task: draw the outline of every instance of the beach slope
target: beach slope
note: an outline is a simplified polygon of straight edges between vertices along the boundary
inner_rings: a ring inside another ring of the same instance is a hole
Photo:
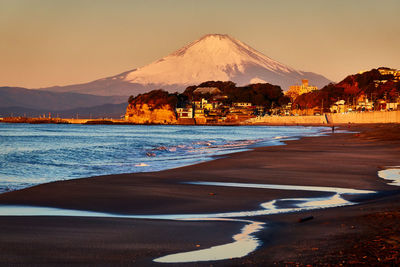
[[[193,185],[185,182],[203,181],[338,187],[371,190],[383,192],[360,200],[360,205],[298,213],[273,215],[258,217],[257,220],[267,222],[268,226],[257,235],[264,242],[262,247],[244,258],[212,262],[220,265],[249,264],[330,264],[383,262],[390,264],[398,262],[400,236],[396,222],[400,215],[400,197],[398,187],[391,186],[377,176],[377,172],[386,166],[400,166],[400,129],[396,124],[345,127],[352,133],[336,133],[318,137],[308,137],[292,141],[286,141],[284,146],[266,147],[257,148],[251,151],[237,153],[200,164],[158,172],[112,175],[49,183],[0,195],[0,204],[31,205],[127,214],[169,214],[204,213],[249,210],[256,209],[260,203],[278,198],[309,197],[318,193],[305,191],[241,188]],[[20,264],[52,264],[71,263],[83,265],[98,264],[111,265],[139,263],[143,265],[155,264],[152,259],[167,254],[229,242],[234,234],[238,233],[243,224],[238,222],[195,222],[73,217],[0,217],[0,246],[6,253],[1,254],[0,261],[3,265]],[[313,215],[313,220],[298,224],[299,218]],[[376,228],[376,223],[383,225]]]

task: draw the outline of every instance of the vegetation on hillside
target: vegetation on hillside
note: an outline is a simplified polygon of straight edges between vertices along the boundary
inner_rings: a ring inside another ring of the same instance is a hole
[[[324,87],[320,90],[304,94],[296,98],[293,106],[296,108],[305,109],[319,107],[323,107],[326,109],[337,101],[342,99],[349,103],[354,103],[360,97],[364,95],[371,101],[375,101],[379,99],[385,99],[389,101],[395,101],[399,95],[400,91],[400,83],[394,81],[394,77],[390,74],[386,75],[381,74],[378,69],[371,69],[373,70],[358,74],[347,76],[344,80],[336,84],[330,84]]]
[[[133,105],[146,104],[152,109],[157,109],[162,107],[163,106],[168,105],[172,107],[174,107],[177,105],[179,98],[178,94],[171,94],[164,90],[160,89],[156,90],[154,90],[147,93],[137,95],[136,97],[130,96],[128,100],[129,104]]]
[[[194,94],[193,92],[196,88],[201,87],[214,87],[218,88],[221,92],[221,96],[225,96],[228,98],[221,98],[220,101],[226,104],[230,104],[236,102],[249,102],[255,105],[265,106],[265,107],[269,108],[272,106],[280,106],[288,103],[290,100],[288,97],[284,96],[283,92],[280,86],[272,85],[267,83],[259,84],[252,84],[245,86],[241,87],[237,87],[236,84],[230,81],[225,82],[219,81],[209,81],[201,84],[197,86],[191,86],[186,89],[183,94],[187,96],[187,99],[192,100],[198,100],[204,98],[210,100],[216,96],[208,94]]]
[[[225,96],[227,97],[218,99],[225,104],[230,104],[236,102],[249,102],[255,105],[264,106],[268,108],[279,106],[286,104],[291,100],[288,97],[284,96],[282,90],[279,86],[273,85],[267,83],[263,84],[252,84],[241,87],[237,87],[236,84],[230,81],[225,82],[221,81],[208,81],[196,86],[190,86],[181,94],[176,93],[172,94],[160,89],[149,92],[144,94],[140,94],[136,97],[130,96],[128,102],[133,105],[146,103],[154,109],[167,104],[173,107],[182,107],[188,104],[192,101],[203,99],[211,100],[217,95],[207,94],[197,94],[193,91],[200,87],[216,87],[221,91],[220,96]]]
[[[234,82],[228,81],[208,81],[197,85],[190,86],[181,94],[176,93],[171,94],[163,90],[156,90],[134,97],[132,96],[128,99],[130,104],[146,103],[153,109],[168,104],[171,108],[184,107],[192,102],[203,98],[210,101],[216,99],[224,104],[229,105],[236,102],[249,102],[257,106],[262,106],[268,109],[280,107],[285,105],[290,102],[290,98],[284,95],[280,87],[266,83],[258,84],[251,84],[239,87]],[[325,112],[329,112],[329,107],[339,100],[345,100],[346,103],[353,104],[364,97],[373,102],[380,100],[385,100],[389,102],[395,102],[398,98],[400,94],[400,84],[392,74],[381,74],[380,70],[391,70],[387,68],[379,68],[370,70],[360,74],[351,75],[347,76],[344,80],[336,84],[332,83],[319,90],[297,96],[291,108],[304,110],[323,107]],[[195,93],[195,90],[200,87],[202,88],[207,87],[218,88],[221,92],[217,94],[205,93]]]

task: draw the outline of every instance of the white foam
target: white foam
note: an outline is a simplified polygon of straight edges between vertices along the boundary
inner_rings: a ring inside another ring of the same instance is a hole
[[[137,167],[143,167],[150,166],[148,164],[144,163],[140,163],[135,165]]]
[[[400,186],[400,166],[392,166],[394,167],[389,167],[389,168],[384,170],[378,171],[378,176],[383,179],[391,181],[392,182],[388,183],[389,185]]]

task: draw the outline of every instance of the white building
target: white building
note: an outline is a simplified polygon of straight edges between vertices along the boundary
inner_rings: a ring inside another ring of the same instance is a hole
[[[191,108],[176,108],[176,111],[178,118],[193,118],[193,109]]]
[[[236,107],[251,107],[252,105],[252,103],[248,102],[237,102],[233,103],[233,106]]]
[[[193,92],[195,94],[221,94],[221,92],[218,88],[214,87],[200,87],[196,88]]]

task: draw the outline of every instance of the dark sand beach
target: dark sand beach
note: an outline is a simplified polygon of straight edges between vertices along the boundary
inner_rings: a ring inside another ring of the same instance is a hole
[[[343,126],[342,129],[359,133],[336,133],[318,137],[308,137],[293,141],[286,141],[284,146],[255,148],[251,151],[237,153],[200,164],[158,172],[112,175],[49,183],[22,190],[0,194],[0,204],[17,204],[130,214],[163,214],[204,213],[249,210],[256,209],[260,203],[279,198],[310,197],[318,192],[188,185],[183,182],[200,181],[322,186],[372,190],[382,192],[362,199],[358,205],[286,214],[281,214],[257,217],[257,221],[264,221],[268,225],[256,235],[264,243],[259,249],[245,257],[237,259],[189,264],[202,266],[217,265],[338,265],[342,264],[395,265],[400,264],[400,188],[388,185],[386,181],[378,177],[377,172],[386,166],[400,166],[400,126],[394,124]],[[161,265],[151,261],[159,256],[213,246],[230,242],[234,234],[239,233],[243,222],[146,220],[111,218],[58,217],[0,217],[0,265],[97,265]],[[298,219],[313,215],[313,220],[299,223]]]

